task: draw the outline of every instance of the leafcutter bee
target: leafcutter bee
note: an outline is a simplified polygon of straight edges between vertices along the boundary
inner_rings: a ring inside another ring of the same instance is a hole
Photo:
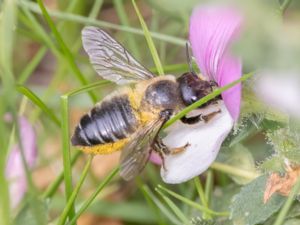
[[[85,27],[82,31],[82,36],[83,46],[88,55],[93,66],[97,73],[103,78],[114,82],[122,86],[111,94],[95,105],[87,114],[83,115],[75,129],[74,133],[71,140],[73,146],[77,146],[85,152],[95,154],[106,154],[121,150],[120,165],[120,174],[125,180],[129,180],[133,178],[141,172],[149,158],[151,151],[155,151],[159,153],[162,158],[166,154],[176,153],[184,150],[188,143],[184,146],[174,149],[170,149],[162,143],[161,138],[157,135],[165,122],[176,113],[180,110],[212,92],[214,84],[201,78],[192,70],[182,75],[178,78],[172,75],[156,76],[134,59],[124,47],[103,30],[95,27]],[[214,113],[207,115],[199,115],[188,118],[184,116],[181,120],[185,123],[195,123],[201,120],[208,120]]]

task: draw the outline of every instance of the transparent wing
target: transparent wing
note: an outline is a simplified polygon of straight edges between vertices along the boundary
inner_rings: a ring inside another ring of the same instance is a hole
[[[149,158],[151,151],[151,146],[155,139],[165,120],[164,118],[160,118],[154,121],[153,121],[146,126],[139,129],[134,135],[131,142],[125,147],[121,153],[120,164],[121,169],[120,174],[125,180],[131,180],[142,171],[146,164]]]
[[[91,62],[94,68],[99,75],[105,79],[115,82],[118,84],[125,84],[142,80],[146,80],[154,77],[154,75],[134,59],[126,49],[119,43],[108,34],[104,31],[95,27],[89,26],[82,29],[82,38],[83,46],[85,50],[89,56]]]

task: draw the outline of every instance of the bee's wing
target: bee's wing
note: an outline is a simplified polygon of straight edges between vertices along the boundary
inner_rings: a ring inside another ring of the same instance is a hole
[[[151,146],[157,137],[158,133],[162,126],[165,121],[166,120],[162,118],[158,118],[157,120],[151,122],[145,126],[141,127],[133,136],[131,140],[127,146],[122,150],[120,160],[120,169],[121,167],[120,175],[126,180],[130,180],[141,172],[145,166],[149,158],[151,151]]]
[[[89,26],[82,29],[82,38],[83,46],[85,50],[89,56],[91,62],[94,68],[99,75],[105,79],[112,81],[118,84],[124,84],[134,82],[141,80],[146,80],[154,77],[154,75],[143,66],[135,60],[125,48],[108,34],[104,31],[95,27]]]

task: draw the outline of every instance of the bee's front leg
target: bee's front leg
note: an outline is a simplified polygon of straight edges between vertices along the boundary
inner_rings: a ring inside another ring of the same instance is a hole
[[[215,116],[219,113],[221,113],[221,112],[220,108],[219,110],[209,113],[205,115],[200,114],[195,116],[189,117],[184,116],[184,117],[181,118],[181,121],[186,124],[195,124],[201,121],[204,121],[206,123],[208,122]]]

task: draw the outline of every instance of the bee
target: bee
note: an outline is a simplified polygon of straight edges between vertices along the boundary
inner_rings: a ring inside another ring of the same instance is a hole
[[[163,160],[164,155],[177,153],[182,151],[187,147],[189,143],[181,147],[174,149],[170,149],[164,144],[158,135],[163,125],[167,121],[175,114],[187,106],[195,102],[213,91],[214,83],[201,78],[192,70],[183,74],[178,78],[172,75],[156,76],[134,59],[124,47],[107,33],[99,28],[89,26],[82,29],[82,36],[83,46],[89,57],[91,63],[98,74],[103,78],[111,81],[121,86],[120,88],[104,98],[101,102],[97,103],[89,112],[81,117],[80,121],[76,127],[71,140],[72,145],[78,147],[86,153],[97,154],[107,154],[121,150],[120,163],[120,175],[126,180],[131,180],[142,171],[146,164],[152,151],[157,151]],[[184,117],[180,119],[184,123],[192,124],[201,121],[206,121],[215,114],[213,113],[206,115],[198,115],[191,117]]]

